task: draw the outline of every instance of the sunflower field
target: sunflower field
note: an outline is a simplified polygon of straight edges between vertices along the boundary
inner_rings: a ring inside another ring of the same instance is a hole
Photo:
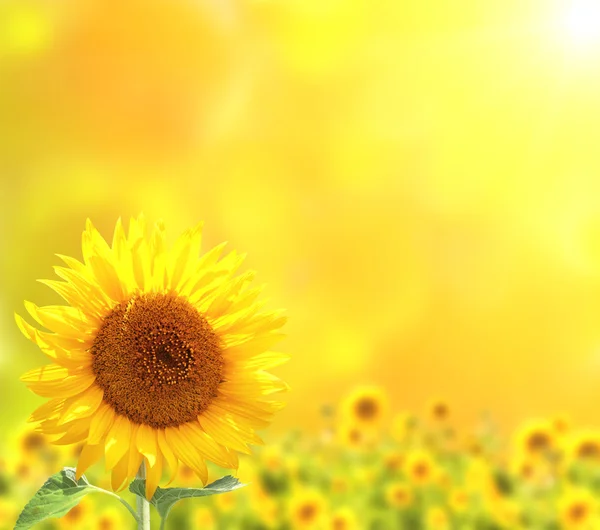
[[[587,0],[1,0],[0,15],[0,528],[178,529],[374,529],[523,530],[600,529],[600,85],[600,5]]]
[[[378,386],[359,386],[340,404],[322,407],[323,430],[316,436],[308,436],[297,429],[257,449],[252,456],[242,457],[237,474],[248,486],[238,491],[217,495],[202,501],[187,500],[172,511],[166,529],[332,530],[373,529],[459,529],[464,530],[571,529],[600,529],[600,429],[575,428],[566,417],[527,420],[509,437],[503,436],[491,417],[485,415],[471,429],[456,429],[451,404],[441,399],[431,399],[420,413],[390,410],[385,391]],[[1,479],[3,486],[1,510],[5,518],[16,518],[16,506],[7,499],[18,499],[24,506],[33,485],[59,469],[63,461],[75,458],[82,447],[59,451],[40,434],[25,428],[13,441],[10,463],[3,462]],[[90,495],[59,519],[50,519],[35,528],[58,529],[117,530],[134,524],[126,510],[113,499]],[[184,487],[196,487],[199,481],[193,470],[184,465],[177,470],[176,483]],[[102,469],[94,469],[87,478],[94,483],[103,484]],[[224,471],[212,465],[209,476],[218,478]]]

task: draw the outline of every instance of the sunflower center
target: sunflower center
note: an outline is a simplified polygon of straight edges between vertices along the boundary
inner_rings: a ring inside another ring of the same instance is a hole
[[[90,350],[93,355],[92,367],[96,377],[96,382],[104,391],[104,400],[119,414],[125,416],[134,423],[150,425],[154,428],[164,428],[178,425],[194,420],[205,410],[216,395],[217,388],[222,379],[223,361],[218,337],[204,317],[185,299],[171,294],[148,293],[135,296],[128,301],[119,304],[105,317]]]
[[[362,398],[356,403],[355,408],[356,413],[359,418],[363,420],[372,420],[377,416],[378,412],[378,408],[376,403],[372,399],[368,398]]]
[[[547,449],[550,444],[550,440],[547,434],[542,432],[534,432],[529,438],[527,443],[531,451],[542,451]]]
[[[600,452],[598,445],[592,442],[585,442],[580,445],[578,452],[578,456],[581,458],[596,458],[599,456]]]
[[[585,519],[587,515],[587,506],[582,503],[575,503],[570,507],[569,514],[569,518],[573,521],[581,521]]]
[[[316,518],[317,513],[317,509],[314,504],[306,503],[301,506],[299,512],[299,516],[300,520],[305,522],[310,521]]]

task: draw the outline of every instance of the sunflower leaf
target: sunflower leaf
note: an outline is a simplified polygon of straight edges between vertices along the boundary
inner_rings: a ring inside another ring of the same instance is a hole
[[[84,476],[76,481],[74,468],[65,468],[50,477],[27,504],[19,516],[15,526],[13,530],[25,530],[48,518],[55,517],[61,517],[78,504],[83,497],[94,490]]]
[[[162,519],[166,519],[174,504],[183,499],[197,497],[201,497],[230,492],[246,486],[246,484],[240,483],[238,479],[232,476],[226,476],[219,479],[203,488],[157,488],[152,498],[149,502],[157,509]],[[129,490],[136,495],[145,498],[146,485],[144,479],[136,479],[129,485]]]

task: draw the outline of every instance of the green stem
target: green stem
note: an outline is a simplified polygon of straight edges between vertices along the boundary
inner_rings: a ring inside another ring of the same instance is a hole
[[[146,498],[140,496],[136,496],[138,526],[138,530],[150,530],[150,505]],[[136,478],[144,480],[146,479],[146,473],[145,464],[143,461],[137,473]]]

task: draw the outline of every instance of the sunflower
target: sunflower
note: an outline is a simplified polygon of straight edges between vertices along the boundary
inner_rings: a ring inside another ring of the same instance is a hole
[[[108,507],[98,516],[96,526],[96,530],[119,530],[125,527],[126,523],[123,516],[121,511],[115,507]]]
[[[403,481],[396,481],[387,485],[385,492],[385,497],[389,506],[399,508],[404,508],[410,505],[413,500],[413,493],[411,487]]]
[[[434,530],[445,529],[449,528],[449,517],[447,512],[442,508],[438,506],[431,506],[425,514],[425,527],[429,530]]]
[[[216,527],[216,518],[212,510],[207,506],[203,505],[199,505],[194,508],[191,514],[191,518],[193,523],[191,526],[193,528],[200,528],[204,530],[214,530]]]
[[[453,489],[450,493],[448,497],[448,504],[451,509],[456,513],[465,513],[469,507],[471,501],[471,497],[468,491],[463,488],[458,487]]]
[[[319,491],[310,489],[300,491],[294,495],[289,505],[292,528],[297,529],[320,528],[325,512],[325,500]]]
[[[440,398],[432,399],[428,404],[427,410],[430,418],[435,422],[444,422],[448,420],[451,414],[451,410],[449,405],[446,400]]]
[[[67,530],[75,528],[88,528],[91,522],[96,520],[93,514],[93,502],[89,497],[84,499],[68,511],[64,516],[57,520],[57,525],[60,530]]]
[[[410,481],[416,484],[426,484],[431,482],[434,478],[438,470],[433,458],[429,452],[419,449],[410,452],[407,456],[404,465],[404,471]]]
[[[347,398],[344,404],[345,417],[349,422],[364,426],[369,426],[374,427],[380,424],[387,411],[388,405],[388,401],[383,389],[377,386],[363,386],[355,389]]]
[[[521,426],[516,435],[516,440],[517,450],[523,454],[532,457],[544,457],[556,450],[557,444],[557,438],[555,428],[551,421],[547,420],[532,420]]]
[[[329,528],[331,530],[354,530],[358,529],[358,523],[356,515],[353,510],[347,507],[342,507],[335,510],[331,517]]]
[[[596,429],[586,429],[572,434],[567,444],[568,448],[567,452],[570,460],[576,460],[588,462],[600,462],[600,430]]]
[[[561,528],[570,529],[588,528],[592,521],[597,520],[598,512],[598,505],[593,495],[590,491],[583,489],[572,489],[563,493],[558,502],[559,519],[561,524]]]
[[[116,224],[111,247],[88,220],[83,236],[83,262],[60,255],[66,266],[54,268],[63,281],[41,280],[65,299],[68,305],[37,306],[27,301],[24,305],[33,319],[51,332],[38,330],[16,314],[17,323],[22,332],[40,347],[54,363],[26,373],[21,379],[37,394],[50,399],[31,415],[30,421],[38,422],[40,432],[53,436],[56,444],[83,443],[76,474],[80,477],[88,467],[104,457],[114,491],[126,486],[144,463],[146,471],[146,495],[150,500],[167,465],[170,470],[170,483],[176,475],[179,461],[192,469],[204,484],[207,479],[206,459],[226,468],[237,468],[238,452],[249,453],[248,444],[262,443],[255,430],[267,426],[282,404],[266,397],[288,386],[265,370],[287,361],[287,355],[268,351],[282,336],[278,331],[286,320],[277,312],[261,312],[262,303],[257,301],[261,288],[247,288],[254,272],[234,276],[244,257],[233,251],[222,258],[223,243],[200,257],[201,224],[183,233],[169,250],[165,243],[165,229],[159,221],[149,233],[143,216],[131,220],[127,236],[120,220]]]

